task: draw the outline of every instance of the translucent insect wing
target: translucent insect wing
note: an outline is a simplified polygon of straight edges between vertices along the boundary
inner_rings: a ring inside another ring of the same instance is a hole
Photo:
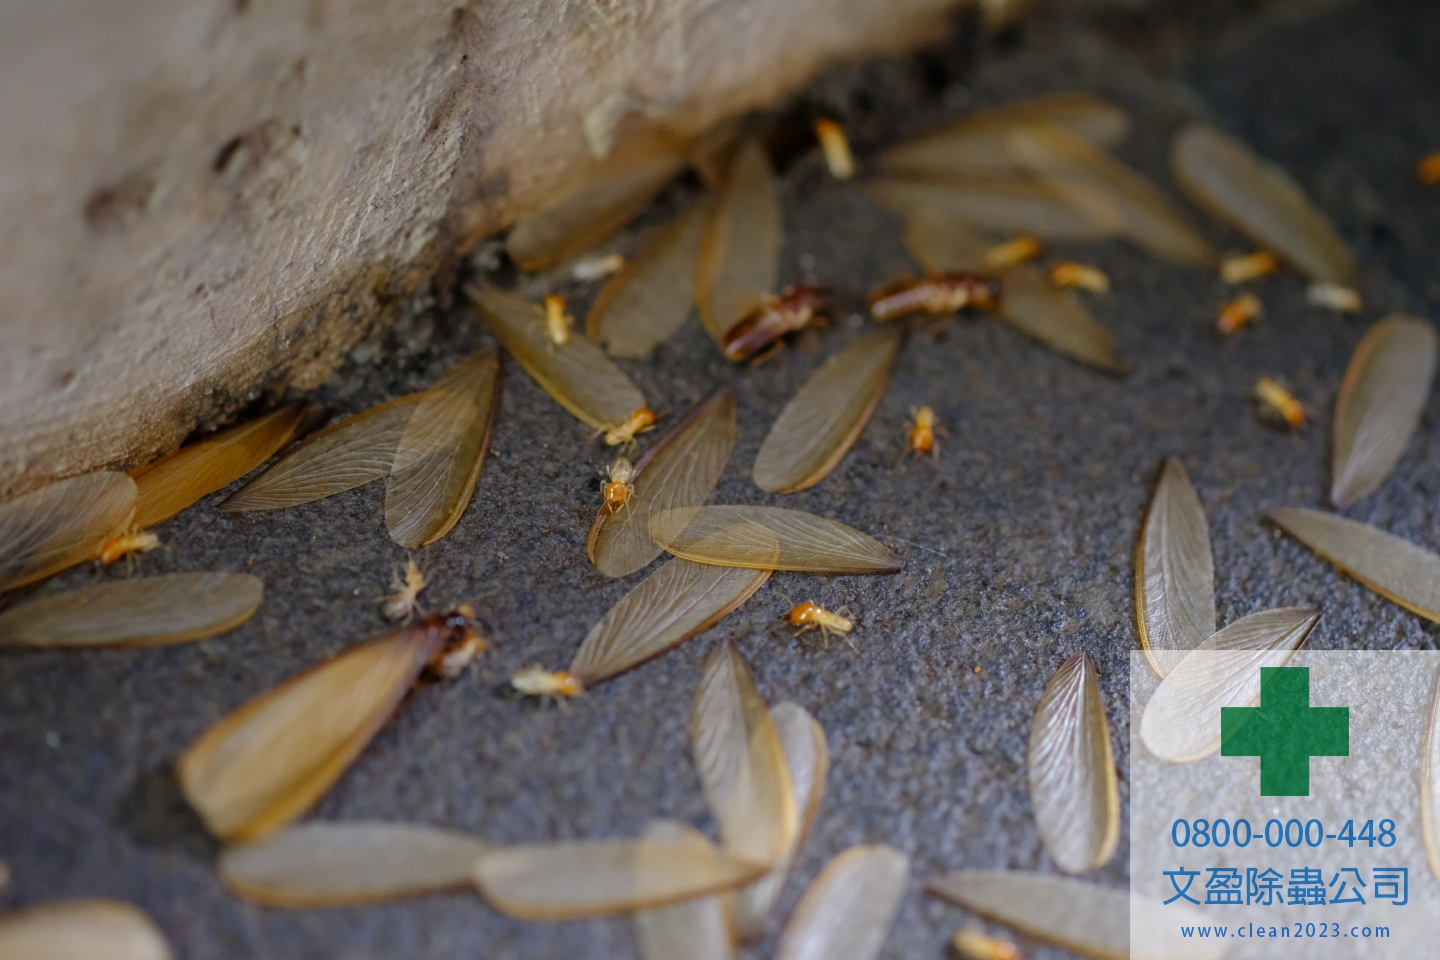
[[[1218,265],[1218,254],[1187,220],[1154,185],[1086,139],[1055,126],[1037,126],[1011,131],[1006,141],[1012,156],[1069,202],[1098,222],[1113,224],[1114,232],[1120,233],[1152,253],[1175,262],[1209,269]]]
[[[1124,891],[1104,888],[1068,878],[1009,870],[962,870],[945,876],[927,886],[928,892],[1045,942],[1100,960],[1130,960],[1130,896]]]
[[[642,960],[732,960],[735,954],[731,930],[724,904],[720,897],[712,896],[690,900],[667,907],[636,912],[633,921]],[[645,834],[645,839],[660,843],[686,844],[713,853],[713,846],[702,834],[686,824],[663,820],[652,822]]]
[[[634,259],[626,263],[598,294],[586,319],[586,332],[593,340],[603,343],[612,357],[643,357],[678,330],[696,301],[696,280],[701,242],[713,212],[714,200],[708,197],[696,203],[657,233]]]
[[[749,598],[769,577],[770,572],[711,566],[673,558],[620,600],[588,633],[568,670],[580,678],[586,688],[634,667],[673,648],[710,628]]]
[[[909,859],[902,853],[885,845],[854,846],[834,858],[818,875],[797,906],[781,938],[775,956],[776,960],[828,960],[842,956],[851,960],[871,960],[878,955],[898,911],[909,880]]]
[[[656,442],[636,465],[632,492],[625,508],[615,512],[602,506],[587,539],[587,552],[594,565],[608,577],[622,577],[639,570],[654,560],[662,551],[649,534],[647,523],[652,513],[699,506],[709,499],[723,472],[737,436],[735,391],[724,387],[695,409]]]
[[[904,565],[892,551],[870,537],[836,521],[797,511],[755,506],[714,506],[657,512],[650,518],[649,531],[657,543],[674,555],[702,563],[750,568],[833,573],[876,573],[897,571]]]
[[[141,579],[112,581],[44,597],[0,613],[0,646],[58,647],[145,646],[180,643],[225,633],[248,620],[261,602],[263,587],[261,579],[247,574],[217,573],[180,573]]]
[[[231,428],[207,440],[191,445],[132,473],[138,489],[133,526],[143,529],[168,520],[203,497],[220,489],[257,467],[293,438],[306,415],[305,405],[297,403],[283,408],[257,420]]]
[[[792,493],[812,487],[836,467],[860,435],[882,397],[902,336],[901,330],[884,330],[868,335],[827,360],[801,388],[783,410],[760,448],[752,474],[757,485],[771,493]]]
[[[0,505],[0,590],[7,590],[39,580],[96,556],[102,543],[130,525],[137,491],[133,479],[119,472],[99,472],[62,480]]]
[[[773,294],[777,282],[781,234],[780,204],[776,179],[762,147],[755,141],[747,142],[736,155],[702,241],[697,267],[697,300],[702,323],[715,340],[722,343],[726,334],[738,321]]]
[[[385,508],[386,525],[392,539],[400,545],[414,548],[439,540],[453,527],[468,504],[485,457],[501,387],[498,348],[491,347],[478,352],[441,378],[415,409],[397,447],[394,469],[387,481]]]
[[[1271,512],[1270,518],[1321,557],[1384,597],[1429,620],[1440,622],[1440,557],[1410,542],[1373,527],[1320,511],[1298,508],[1281,508]]]
[[[918,211],[908,219],[904,242],[907,249],[929,272],[936,273],[951,271],[982,271],[985,254],[990,246],[987,240],[966,222],[950,215],[933,211]]]
[[[596,429],[606,429],[624,422],[636,410],[646,406],[643,395],[595,343],[582,336],[572,336],[564,347],[556,347],[545,332],[543,308],[517,295],[494,287],[470,285],[466,290],[490,330],[533,379],[562,406],[579,420]]]
[[[340,777],[393,712],[435,650],[436,643],[422,625],[400,629],[321,664],[247,703],[210,729],[185,751],[176,767],[183,793],[214,835],[227,840],[253,840],[279,828],[308,809]]]
[[[147,915],[131,904],[113,900],[91,899],[74,899],[44,902],[0,916],[0,955],[7,960],[172,960],[173,954],[163,935]]]
[[[1204,758],[1220,748],[1220,732],[1214,720],[1222,707],[1245,707],[1259,702],[1259,668],[1283,666],[1310,634],[1320,617],[1309,607],[1268,609],[1239,619],[1206,640],[1171,670],[1147,703],[1141,721],[1141,738],[1148,750],[1167,763],[1187,763]]]
[[[1113,373],[1125,373],[1127,367],[1115,358],[1115,339],[1111,333],[1095,321],[1071,291],[1052,289],[1042,267],[1026,263],[1006,273],[1003,278],[1004,292],[999,315],[1028,336],[1059,352],[1087,365]]]
[[[1433,876],[1440,880],[1440,674],[1437,674],[1433,687],[1431,708],[1421,747],[1421,771],[1420,776],[1422,833],[1429,865]]]
[[[1327,219],[1308,200],[1296,182],[1280,168],[1259,158],[1240,142],[1205,124],[1190,124],[1177,135],[1172,148],[1171,165],[1176,181],[1199,206],[1247,235],[1261,247],[1275,252],[1314,280],[1346,284],[1355,274],[1354,259]]]
[[[524,844],[490,850],[477,862],[473,879],[489,903],[501,912],[519,919],[553,921],[609,916],[657,908],[731,890],[757,878],[768,866],[699,847],[690,842],[668,843],[646,840],[576,841]]]
[[[574,190],[553,207],[522,219],[511,230],[506,239],[506,251],[521,269],[533,271],[546,269],[580,254],[600,243],[639,213],[683,165],[683,156],[673,152],[662,150],[603,174]]]
[[[1430,394],[1436,363],[1437,342],[1435,331],[1428,323],[1398,314],[1376,324],[1357,345],[1343,380],[1335,412],[1331,501],[1342,510],[1366,496],[1382,483],[1404,452]]]
[[[755,943],[762,935],[766,919],[788,876],[795,857],[809,835],[822,800],[829,767],[828,750],[824,731],[809,713],[797,704],[786,702],[772,707],[769,712],[782,746],[790,776],[799,818],[795,839],[787,850],[776,860],[773,868],[766,876],[737,892],[734,901],[737,928],[742,943]]]
[[[956,218],[979,230],[1008,234],[1032,234],[1044,240],[1097,240],[1114,233],[1113,220],[1097,220],[1085,210],[1076,206],[1048,185],[1034,179],[1014,177],[973,177],[938,183],[892,179],[873,180],[868,188],[873,199],[882,206],[909,217],[928,211]]]
[[[420,392],[393,399],[333,425],[309,437],[293,451],[219,505],[222,512],[239,512],[282,509],[325,498],[388,476],[393,468],[396,452],[409,420],[427,394]]]
[[[217,863],[217,871],[226,888],[241,898],[264,905],[291,908],[309,908],[373,904],[467,886],[480,856],[489,848],[482,841],[462,833],[419,825],[370,821],[312,822],[293,826],[256,841],[223,849]]]
[[[1166,459],[1148,509],[1136,548],[1135,575],[1136,615],[1141,644],[1153,669],[1162,678],[1191,650],[1203,643],[1216,629],[1213,559],[1204,509],[1179,460],[1173,457]]]
[[[1073,874],[1102,867],[1114,854],[1119,836],[1119,795],[1108,726],[1094,666],[1087,653],[1080,653],[1066,659],[1049,682],[1038,705],[1030,738],[1027,766],[1030,795],[1038,827],[1048,852],[1061,869]]]
[[[785,755],[775,727],[744,660],[728,643],[721,643],[706,660],[691,715],[690,730],[696,768],[710,809],[718,827],[725,850],[732,855],[770,865],[794,843],[798,825],[798,813]]]

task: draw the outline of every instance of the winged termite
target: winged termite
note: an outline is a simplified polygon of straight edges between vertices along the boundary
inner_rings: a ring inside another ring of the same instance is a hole
[[[628,458],[620,456],[607,468],[602,489],[604,505],[612,514],[628,506],[633,489],[631,482],[635,474],[634,466]]]
[[[768,298],[736,323],[723,338],[722,349],[727,358],[737,361],[748,359],[780,340],[785,335],[810,327],[825,325],[824,314],[829,306],[824,295],[811,287],[791,287],[778,296]]]
[[[1320,617],[1311,607],[1276,608],[1244,616],[1216,633],[1180,661],[1163,680],[1144,709],[1140,726],[1141,739],[1152,754],[1169,763],[1188,763],[1209,756],[1221,746],[1219,719],[1221,707],[1245,707],[1260,702],[1260,667],[1282,667],[1309,636]]]
[[[951,941],[954,949],[963,960],[1021,960],[1022,955],[1018,947],[1012,942],[988,936],[983,930],[964,927],[956,931]]]
[[[851,178],[855,172],[855,165],[853,156],[843,128],[837,123],[825,117],[814,121],[814,130],[821,147],[827,168],[835,179],[844,180]]]
[[[250,843],[226,847],[215,865],[221,881],[237,897],[266,906],[308,908],[373,904],[468,886],[479,857],[489,848],[485,843],[464,833],[419,825],[373,821],[319,822],[297,824]]]
[[[732,163],[703,238],[697,264],[697,302],[702,323],[717,343],[723,343],[730,330],[769,297],[776,286],[781,235],[780,206],[777,182],[761,145],[752,141],[743,145]]]
[[[518,670],[512,677],[510,683],[512,687],[522,695],[556,700],[578,696],[584,693],[585,686],[580,677],[566,671],[547,671],[537,665]]]
[[[1423,185],[1433,185],[1440,182],[1440,150],[1426,155],[1418,162],[1416,170],[1417,177]]]
[[[557,348],[545,333],[543,309],[516,294],[493,287],[473,285],[466,286],[467,293],[492,332],[539,385],[576,418],[598,430],[609,431],[630,420],[635,413],[646,408],[644,396],[589,338],[575,336],[563,347]]]
[[[755,484],[770,493],[794,493],[815,485],[837,466],[860,435],[880,401],[902,339],[901,330],[882,330],[864,337],[828,359],[797,392],[779,415],[757,454],[753,470]]]
[[[909,880],[909,859],[899,851],[884,845],[860,845],[844,851],[827,864],[802,897],[782,935],[774,960],[871,960],[878,955],[898,911]]]
[[[1263,305],[1256,295],[1247,293],[1225,304],[1219,312],[1216,323],[1216,332],[1221,336],[1229,336],[1254,320],[1263,316]]]
[[[1278,268],[1278,261],[1275,255],[1264,249],[1251,254],[1226,257],[1221,261],[1220,268],[1221,277],[1228,284],[1237,285],[1275,272]]]
[[[770,716],[782,746],[792,785],[798,817],[796,835],[789,848],[776,859],[772,870],[761,879],[737,892],[734,901],[737,930],[742,943],[753,943],[761,938],[766,919],[787,877],[795,856],[803,845],[812,827],[822,799],[829,767],[828,750],[824,731],[809,713],[797,704],[786,702],[770,708]]]
[[[1071,205],[1155,255],[1182,264],[1207,268],[1217,265],[1218,255],[1209,244],[1154,185],[1084,138],[1056,126],[1033,126],[1010,131],[1005,142],[1012,156]]]
[[[1306,300],[1310,305],[1344,313],[1359,313],[1364,305],[1359,292],[1352,287],[1330,282],[1315,282],[1306,288]]]
[[[586,331],[591,338],[606,345],[608,352],[614,357],[638,357],[646,355],[657,345],[669,339],[679,329],[696,300],[696,272],[701,241],[713,210],[713,198],[702,198],[655,235],[634,259],[627,263],[598,294],[587,316]]]
[[[1059,868],[1072,874],[1098,869],[1112,857],[1118,844],[1120,811],[1117,780],[1108,727],[1093,662],[1085,652],[1066,658],[1050,681],[1038,705],[1030,737],[1027,764],[1029,789],[1036,821],[1048,852]]]
[[[407,560],[402,577],[397,575],[392,584],[397,592],[384,601],[383,613],[387,619],[394,620],[407,619],[420,612],[417,595],[427,587],[427,578],[413,560]]]
[[[1042,252],[1041,242],[1033,236],[1023,235],[1015,239],[990,248],[985,253],[982,259],[982,265],[989,270],[1003,270],[1034,259]]]
[[[135,647],[180,643],[216,635],[236,628],[251,617],[262,599],[263,585],[259,578],[246,574],[218,573],[182,573],[130,580],[113,581],[40,598],[0,613],[0,647],[11,646],[56,648]]]
[[[1112,145],[1122,139],[1129,127],[1128,116],[1118,107],[1085,93],[1059,93],[1014,101],[997,108],[975,112],[953,124],[919,139],[888,150],[879,159],[880,168],[890,174],[913,177],[948,177],[960,174],[1008,174],[1017,172],[1017,165],[1007,148],[1005,137],[1011,130],[1036,124],[1050,124],[1061,127],[1100,146]]]
[[[1279,508],[1269,514],[1271,520],[1340,570],[1386,598],[1432,621],[1440,622],[1440,557],[1410,542],[1373,527],[1320,511],[1298,508]]]
[[[625,510],[618,512],[602,507],[590,531],[587,543],[588,555],[599,571],[609,577],[623,577],[646,566],[662,552],[651,538],[647,527],[651,512],[697,506],[709,499],[724,469],[736,439],[735,394],[731,388],[722,388],[697,407],[652,445],[636,465],[631,479],[632,491]]]
[[[1130,894],[1120,890],[1114,890],[1067,878],[1019,871],[970,869],[949,874],[927,885],[927,892],[1040,940],[1097,960],[1130,960]]]
[[[826,646],[831,636],[843,638],[852,649],[856,649],[854,642],[848,637],[855,627],[853,621],[841,613],[849,613],[845,607],[836,612],[829,611],[812,602],[806,601],[793,606],[784,618],[787,623],[797,626],[796,635],[812,630],[819,630],[826,640]]]
[[[1315,280],[1346,284],[1355,273],[1355,261],[1328,221],[1308,200],[1297,183],[1279,167],[1258,158],[1240,142],[1204,124],[1194,123],[1179,132],[1172,147],[1171,166],[1176,180],[1193,201],[1219,219],[1241,231],[1266,250],[1272,251]]]
[[[730,921],[723,900],[717,896],[694,899],[658,909],[640,911],[634,914],[633,921],[642,960],[733,960],[735,954]],[[708,839],[688,825],[660,819],[651,823],[644,836],[646,840],[659,843],[684,844],[713,854],[714,849]]]
[[[1256,381],[1255,394],[1257,405],[1257,412],[1261,420],[1275,426],[1292,430],[1302,427],[1307,420],[1307,411],[1305,405],[1295,398],[1282,382],[1268,377],[1263,377]]]
[[[254,469],[291,440],[314,412],[304,404],[296,403],[251,422],[231,428],[203,441],[183,448],[131,473],[138,489],[133,526],[141,529],[153,526],[171,518],[203,497],[220,489]]]
[[[1090,213],[1075,206],[1044,183],[1021,177],[974,177],[941,182],[882,179],[869,182],[868,193],[881,205],[908,217],[925,212],[953,217],[977,229],[1004,234],[1031,234],[1043,240],[1097,240],[1113,234],[1114,222],[1097,221]]]
[[[630,669],[677,646],[712,627],[751,596],[768,578],[771,572],[712,566],[673,558],[620,600],[588,633],[568,669],[586,687]]]
[[[1135,557],[1135,597],[1138,630],[1141,644],[1154,671],[1163,679],[1187,653],[1201,644],[1215,631],[1214,574],[1212,553],[1203,506],[1178,458],[1168,457],[1164,463],[1137,542]]]
[[[792,846],[798,829],[798,811],[784,751],[772,719],[743,659],[728,642],[721,642],[706,659],[689,722],[696,770],[726,851],[735,856],[770,865]]]
[[[122,559],[160,547],[161,543],[157,535],[148,531],[133,531],[108,538],[102,543],[98,553],[98,560],[105,566]]]
[[[99,472],[62,480],[0,505],[0,590],[9,590],[47,577],[66,568],[96,557],[105,541],[129,527],[136,498],[136,483],[123,473]]]
[[[1063,289],[1070,288],[1082,289],[1095,293],[1107,293],[1110,288],[1110,281],[1108,276],[1098,268],[1069,261],[1064,261],[1055,265],[1051,270],[1049,276],[1050,284],[1054,287]]]
[[[760,877],[769,867],[687,841],[667,842],[643,839],[522,844],[488,850],[475,865],[474,880],[486,899],[497,910],[520,919],[554,921],[598,917],[655,909],[735,889]]]
[[[1337,508],[1346,508],[1372,492],[1389,475],[1413,434],[1430,393],[1437,359],[1437,336],[1431,324],[1396,313],[1372,327],[1356,347],[1342,383],[1335,410],[1331,500]]]
[[[564,347],[569,340],[570,330],[574,323],[574,319],[567,311],[564,297],[557,294],[546,295],[544,302],[546,334],[557,347]]]
[[[1421,746],[1420,788],[1421,792],[1421,826],[1428,862],[1433,876],[1440,880],[1440,676],[1438,674],[1433,686],[1431,708]]]
[[[825,573],[877,573],[898,571],[904,565],[894,553],[874,539],[838,522],[803,512],[762,506],[712,506],[658,511],[651,515],[648,529],[655,542],[674,555],[697,562],[723,566]]]
[[[1001,284],[995,278],[968,271],[948,271],[936,273],[918,280],[904,279],[882,286],[871,294],[871,313],[877,320],[884,321],[916,313],[949,314],[971,307],[983,310],[996,310],[1002,296]]]
[[[472,629],[467,609],[431,616],[419,623],[403,627],[324,662],[250,701],[203,734],[181,756],[176,769],[182,792],[213,834],[226,840],[254,840],[281,827],[311,807],[344,772],[393,713],[425,668],[453,677],[485,646]]]
[[[907,452],[912,453],[918,458],[928,455],[938,456],[938,447],[935,439],[936,427],[934,410],[927,405],[917,408],[911,408],[911,421],[907,424],[906,435]]]
[[[0,955],[7,960],[171,960],[173,954],[163,935],[147,915],[132,904],[114,900],[92,899],[73,899],[39,903],[0,917]]]
[[[506,240],[506,252],[521,269],[529,271],[542,270],[563,262],[599,244],[639,213],[684,165],[683,156],[673,151],[660,150],[581,185],[549,209],[522,219],[511,230]]]

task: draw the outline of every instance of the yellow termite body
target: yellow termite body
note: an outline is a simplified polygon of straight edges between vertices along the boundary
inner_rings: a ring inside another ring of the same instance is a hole
[[[831,120],[823,118],[815,120],[814,131],[821,146],[827,168],[836,179],[845,180],[853,176],[855,172],[855,165],[851,149],[843,129],[839,124]]]
[[[907,427],[908,447],[918,458],[926,454],[939,455],[935,439],[935,416],[932,408],[927,405],[917,408],[911,408],[911,420]]]
[[[1251,321],[1263,315],[1263,306],[1260,300],[1252,294],[1245,294],[1223,306],[1217,318],[1216,329],[1221,336],[1231,335]]]
[[[982,263],[985,268],[991,270],[1003,270],[1035,258],[1041,253],[1042,247],[1041,243],[1036,237],[1027,234],[990,248],[983,254]]]
[[[101,563],[107,565],[125,557],[155,549],[161,545],[157,535],[147,531],[127,533],[107,539],[101,546],[98,556]]]
[[[829,611],[816,604],[807,601],[795,605],[784,618],[789,623],[799,626],[798,634],[817,628],[828,639],[831,635],[843,638],[854,648],[854,643],[848,637],[855,627],[851,620],[837,613]]]
[[[547,334],[554,345],[562,347],[568,343],[573,318],[566,310],[564,297],[552,294],[545,297],[544,303],[546,312],[545,319]]]
[[[1440,151],[1436,151],[1425,156],[1417,165],[1417,177],[1423,185],[1433,185],[1440,181]]]
[[[1311,305],[1340,312],[1357,313],[1362,309],[1363,304],[1359,292],[1352,288],[1340,284],[1328,282],[1319,282],[1308,286],[1306,293],[1306,299]]]
[[[396,577],[392,584],[398,591],[385,602],[383,612],[387,619],[396,620],[409,617],[422,612],[418,604],[418,594],[427,586],[427,578],[412,560],[408,560],[402,577]]]
[[[605,431],[604,435],[605,443],[612,446],[634,442],[636,435],[652,429],[657,419],[655,414],[647,408],[641,408],[634,411],[626,421]]]
[[[516,672],[511,679],[511,685],[522,694],[530,696],[556,698],[578,696],[584,692],[583,682],[576,676],[566,671],[547,671],[537,666],[524,668]]]
[[[1270,378],[1260,378],[1255,385],[1255,393],[1264,408],[1280,418],[1290,429],[1297,429],[1305,423],[1306,415],[1304,406],[1284,386]]]
[[[632,481],[635,472],[632,463],[628,458],[620,456],[607,468],[606,475],[607,481],[603,487],[605,505],[613,513],[626,506],[633,491]]]
[[[1251,254],[1227,257],[1222,260],[1220,268],[1221,277],[1226,283],[1237,285],[1275,272],[1278,268],[1278,259],[1271,252],[1262,250]]]
[[[954,948],[959,955],[967,960],[1020,960],[1021,956],[1020,950],[1014,943],[989,936],[980,931],[966,927],[956,931],[952,941]]]
[[[1050,285],[1059,288],[1078,288],[1097,293],[1107,293],[1111,287],[1108,276],[1098,268],[1069,261],[1065,261],[1055,265],[1050,274]]]

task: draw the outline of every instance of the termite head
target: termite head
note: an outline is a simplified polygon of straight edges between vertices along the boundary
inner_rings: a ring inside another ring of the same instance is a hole
[[[612,446],[633,442],[637,434],[648,431],[653,428],[657,418],[655,413],[647,408],[639,408],[633,412],[626,421],[606,431],[604,437],[606,444]]]
[[[101,546],[98,555],[101,563],[107,565],[127,556],[151,550],[160,546],[159,537],[150,531],[128,533],[105,540]]]
[[[785,617],[786,621],[793,624],[808,624],[816,622],[822,612],[822,608],[811,602],[806,601],[795,605]]]

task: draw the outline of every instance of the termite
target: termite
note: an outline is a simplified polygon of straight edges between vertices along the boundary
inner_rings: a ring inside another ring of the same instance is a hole
[[[824,118],[814,121],[814,131],[820,143],[826,164],[832,176],[839,180],[849,179],[856,172],[853,156],[843,129],[837,122]]]
[[[854,628],[853,622],[838,613],[828,611],[816,604],[807,601],[795,605],[784,618],[788,623],[800,626],[795,635],[817,628],[827,639],[833,635],[843,638],[854,649],[858,649],[848,636]]]
[[[927,405],[910,409],[912,420],[907,424],[907,441],[908,451],[914,453],[918,459],[926,454],[939,455],[935,439],[936,428],[934,410]]]
[[[413,560],[407,560],[402,580],[398,575],[391,584],[399,591],[385,601],[383,612],[387,619],[396,620],[407,618],[422,612],[417,601],[418,595],[427,585],[426,577]]]
[[[1229,336],[1251,321],[1263,315],[1263,306],[1260,300],[1252,294],[1246,294],[1224,305],[1218,315],[1216,329],[1221,336]]]
[[[1340,312],[1356,313],[1360,311],[1363,305],[1359,292],[1349,287],[1331,282],[1319,282],[1310,285],[1306,292],[1306,299],[1312,305]]]
[[[749,358],[787,334],[814,325],[824,325],[822,313],[828,307],[825,298],[818,290],[810,287],[791,287],[742,318],[725,336],[723,350],[727,358],[737,361]]]
[[[606,481],[603,487],[604,504],[612,514],[626,506],[633,491],[631,481],[635,473],[633,465],[627,457],[619,456],[606,470]]]
[[[1424,156],[1417,166],[1417,175],[1421,183],[1425,185],[1433,185],[1440,181],[1440,150]]]
[[[136,531],[109,538],[101,546],[98,556],[101,564],[108,565],[122,558],[154,549],[161,545],[157,535],[147,531]]]
[[[624,258],[618,253],[613,252],[605,255],[593,254],[581,257],[574,264],[571,271],[572,278],[578,282],[588,282],[603,278],[619,271],[625,264]]]
[[[957,953],[967,960],[1020,960],[1021,956],[1020,950],[1014,943],[989,936],[982,931],[966,927],[959,929],[954,935],[952,942]]]
[[[1278,268],[1278,259],[1271,252],[1262,250],[1251,254],[1227,257],[1222,260],[1220,268],[1221,277],[1228,284],[1237,285],[1275,272]]]
[[[606,444],[612,446],[633,443],[637,434],[653,429],[657,418],[655,413],[647,408],[640,408],[632,412],[627,420],[620,424],[604,431],[604,439]]]
[[[487,647],[486,641],[474,630],[475,610],[469,603],[462,603],[444,620],[460,628],[460,637],[446,644],[427,664],[427,669],[436,676],[443,678],[454,678],[481,655]]]
[[[566,310],[564,297],[556,294],[545,296],[544,302],[546,314],[545,320],[547,333],[549,338],[555,346],[562,347],[568,343],[573,319]]]
[[[575,675],[566,671],[549,672],[537,666],[520,669],[511,678],[511,686],[523,695],[555,699],[574,697],[584,693],[583,682]]]
[[[983,253],[982,262],[983,266],[992,270],[1004,270],[1035,258],[1041,253],[1042,247],[1041,242],[1035,237],[1028,234],[990,248]]]
[[[999,303],[1002,293],[1001,283],[995,278],[971,272],[947,272],[917,280],[909,279],[886,285],[872,294],[871,311],[875,319],[884,321],[919,312],[943,314],[956,312],[966,307],[974,307],[984,310],[993,310]]]
[[[1291,429],[1299,429],[1306,421],[1306,408],[1280,383],[1267,377],[1261,377],[1255,385],[1255,393],[1261,405],[1262,414],[1277,418]]]
[[[1065,260],[1052,268],[1049,279],[1052,286],[1059,288],[1078,288],[1097,293],[1107,293],[1110,288],[1110,281],[1107,275],[1097,268]]]

